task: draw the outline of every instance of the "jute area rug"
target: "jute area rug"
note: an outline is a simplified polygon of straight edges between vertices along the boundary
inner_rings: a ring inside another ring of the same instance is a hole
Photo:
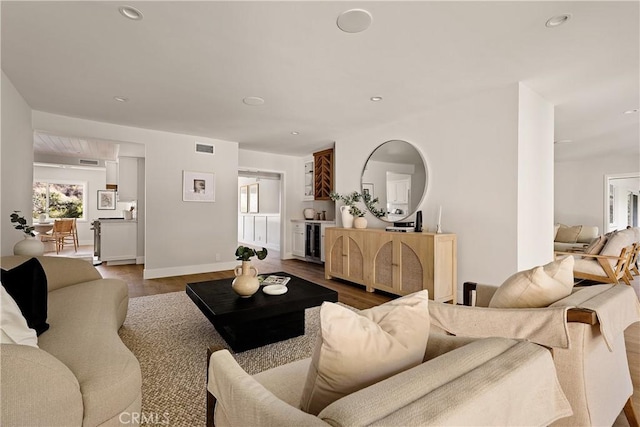
[[[142,373],[142,425],[206,426],[206,372],[207,368],[206,353],[208,345],[217,345],[229,348],[212,325],[183,291],[165,294],[133,298],[129,301],[129,311],[125,322],[119,333],[123,341],[139,360]],[[235,353],[230,350],[240,365],[251,375],[273,367],[310,356],[319,327],[319,306],[306,311],[305,335],[245,352]]]

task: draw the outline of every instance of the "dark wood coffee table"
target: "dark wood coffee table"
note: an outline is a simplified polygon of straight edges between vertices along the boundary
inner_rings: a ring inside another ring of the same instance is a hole
[[[287,284],[288,292],[282,295],[267,295],[262,292],[262,287],[251,298],[241,298],[233,290],[231,285],[234,278],[186,284],[186,292],[234,351],[239,352],[302,335],[305,331],[305,309],[320,305],[325,301],[337,302],[338,298],[337,292],[284,272],[268,273],[292,278]]]

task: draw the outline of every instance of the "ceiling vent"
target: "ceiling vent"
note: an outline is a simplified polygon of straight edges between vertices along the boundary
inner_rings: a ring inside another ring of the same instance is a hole
[[[214,155],[215,153],[215,146],[213,145],[200,143],[196,142],[195,145],[195,151],[199,153]]]
[[[99,165],[99,161],[97,160],[79,159],[79,164],[82,165],[98,166]]]

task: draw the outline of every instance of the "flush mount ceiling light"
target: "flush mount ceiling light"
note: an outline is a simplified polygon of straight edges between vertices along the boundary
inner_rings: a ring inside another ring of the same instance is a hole
[[[113,99],[118,102],[128,102],[129,100],[129,98],[122,96],[114,96],[114,98]]]
[[[339,29],[348,33],[358,33],[367,30],[372,22],[372,15],[368,11],[361,9],[352,9],[344,12],[339,15],[336,22]]]
[[[557,15],[552,17],[547,20],[545,25],[550,28],[555,27],[562,25],[568,21],[573,16],[570,14],[560,14],[562,15]]]
[[[640,109],[636,108],[637,109],[633,109],[625,111],[624,114],[631,114],[638,113],[640,110]]]
[[[122,6],[118,8],[119,12],[125,17],[132,20],[141,20],[143,19],[143,15],[141,11],[131,6]]]
[[[292,131],[291,134],[294,135],[299,135],[299,132],[297,131]]]
[[[371,97],[370,100],[374,102],[382,101],[383,98],[379,96],[373,96],[375,97]]]
[[[246,97],[243,99],[243,103],[247,105],[254,106],[256,106],[264,104],[265,100],[263,98],[250,96],[251,97]]]

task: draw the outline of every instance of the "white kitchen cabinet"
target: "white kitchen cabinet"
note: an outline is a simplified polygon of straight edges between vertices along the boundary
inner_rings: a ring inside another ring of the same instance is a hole
[[[119,201],[130,201],[137,200],[138,178],[138,158],[132,157],[120,157],[118,161],[118,197]]]
[[[106,262],[114,261],[119,264],[131,263],[135,264],[137,256],[137,222],[124,220],[101,220],[100,225],[101,234],[100,257],[101,261]]]
[[[105,161],[106,175],[106,184],[109,185],[117,185],[118,181],[118,163],[114,161]]]
[[[409,189],[410,185],[409,180],[404,179],[402,180],[395,180],[387,182],[387,202],[395,204],[404,204],[408,203],[409,197]]]
[[[292,255],[300,257],[305,257],[305,243],[306,231],[304,222],[294,222],[292,228]]]

